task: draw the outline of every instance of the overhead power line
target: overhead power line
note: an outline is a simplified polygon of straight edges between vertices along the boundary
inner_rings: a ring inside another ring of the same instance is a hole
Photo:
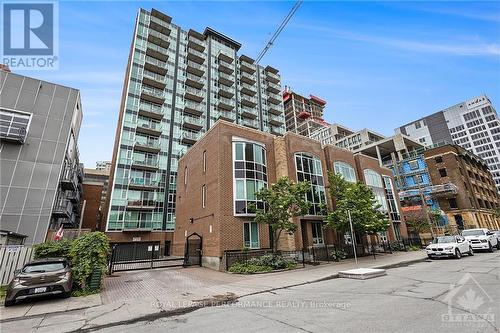
[[[275,41],[281,32],[285,27],[290,20],[303,2],[304,1],[300,0],[296,2],[287,15],[282,21],[281,23],[273,35],[264,48],[257,57],[256,59],[256,63],[259,63],[260,61],[271,47],[272,47]]]

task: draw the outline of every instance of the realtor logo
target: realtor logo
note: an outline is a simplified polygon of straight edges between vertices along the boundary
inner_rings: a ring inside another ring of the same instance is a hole
[[[3,23],[2,44],[2,63],[10,67],[24,70],[29,69],[56,69],[58,57],[58,32],[57,25],[58,21],[57,2],[45,2],[4,2],[2,5],[2,19]]]
[[[495,305],[493,300],[470,273],[467,273],[455,284],[450,285],[449,291],[444,300],[448,305],[448,312],[442,315],[442,321],[444,325],[449,326],[485,327],[494,322],[494,316],[493,309]]]

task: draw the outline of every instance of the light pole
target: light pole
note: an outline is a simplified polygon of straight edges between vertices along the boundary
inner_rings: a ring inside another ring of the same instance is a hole
[[[359,268],[358,263],[356,250],[356,246],[354,234],[352,222],[350,210],[348,210],[348,214],[350,226],[351,232],[351,237],[353,246],[353,250],[355,259],[356,267]]]

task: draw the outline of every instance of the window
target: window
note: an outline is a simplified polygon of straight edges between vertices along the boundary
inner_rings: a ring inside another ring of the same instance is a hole
[[[415,121],[415,128],[417,129],[421,128],[421,124],[418,120],[416,123]]]
[[[206,185],[202,185],[202,207],[205,208],[206,208]]]
[[[355,171],[353,167],[347,163],[343,162],[334,162],[334,170],[336,174],[339,174],[347,181],[355,183],[356,181],[356,176]]]
[[[203,151],[203,172],[206,172],[206,151]]]
[[[447,177],[447,172],[445,168],[440,169],[438,170],[441,177]]]
[[[259,144],[247,142],[233,142],[234,188],[234,215],[244,215],[255,214],[251,207],[263,208],[263,202],[256,199],[256,193],[267,186],[267,176],[265,148]]]
[[[20,143],[24,143],[27,135],[28,128],[30,121],[31,115],[23,113],[14,112],[12,111],[0,110],[0,139],[4,140],[8,140],[15,141]]]
[[[385,212],[389,211],[388,210],[385,191],[380,174],[370,169],[365,169],[364,174],[366,185],[371,189],[374,194],[375,198],[377,202],[380,206],[379,210]]]
[[[387,176],[383,176],[384,183],[386,194],[386,198],[389,205],[388,206],[388,210],[389,216],[392,221],[400,221],[400,217],[396,200],[394,196],[394,190],[391,178]]]
[[[309,181],[311,186],[310,190],[306,195],[307,201],[311,203],[311,206],[309,212],[310,215],[324,215],[325,213],[321,208],[322,205],[326,203],[324,183],[322,168],[320,159],[312,155],[305,153],[296,153],[295,156],[296,167],[297,181]]]
[[[448,200],[448,204],[449,202],[450,209],[457,209],[458,207],[457,203],[455,198],[451,198],[449,199]]]
[[[260,247],[259,241],[259,237],[258,226],[257,222],[246,222],[248,223],[244,223],[244,245],[245,247],[254,249]]]
[[[438,163],[442,163],[443,161],[443,160],[442,156],[439,156],[435,157],[435,162]]]
[[[364,172],[365,179],[366,183],[366,185],[373,187],[383,188],[382,181],[380,174],[370,169],[365,169]]]
[[[324,244],[324,241],[322,223],[320,222],[311,222],[312,230],[313,245],[320,245]]]
[[[410,169],[413,170],[419,169],[419,164],[417,160],[413,160],[408,162]]]

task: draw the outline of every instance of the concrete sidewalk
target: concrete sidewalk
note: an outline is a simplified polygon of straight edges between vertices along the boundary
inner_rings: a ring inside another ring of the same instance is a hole
[[[333,278],[337,277],[339,271],[355,268],[354,260],[346,260],[339,263],[325,263],[318,266],[309,266],[296,270],[273,273],[252,275],[238,275],[212,271],[204,268],[184,269],[185,274],[195,275],[202,281],[205,275],[209,283],[190,283],[177,289],[171,288],[163,294],[161,284],[151,286],[152,291],[134,294],[128,299],[115,299],[105,296],[108,291],[103,292],[103,299],[110,298],[102,304],[94,304],[96,299],[84,298],[70,298],[69,302],[85,303],[87,299],[89,308],[83,309],[71,310],[71,306],[66,305],[62,308],[56,303],[45,303],[43,307],[38,307],[34,310],[26,311],[16,310],[17,305],[10,308],[0,308],[1,312],[0,322],[3,329],[10,327],[17,331],[56,332],[67,332],[77,330],[87,330],[115,325],[119,323],[130,323],[146,320],[151,320],[165,316],[179,314],[191,311],[204,306],[216,305],[226,301],[233,301],[239,297]],[[401,252],[374,257],[363,257],[359,261],[361,267],[376,268],[385,268],[412,263],[426,259],[426,254],[422,251],[415,252]],[[126,282],[134,283],[133,277],[138,275],[130,274],[125,276]],[[172,275],[167,269],[154,271]],[[116,278],[109,276],[109,281]],[[123,288],[115,291],[122,292]]]

